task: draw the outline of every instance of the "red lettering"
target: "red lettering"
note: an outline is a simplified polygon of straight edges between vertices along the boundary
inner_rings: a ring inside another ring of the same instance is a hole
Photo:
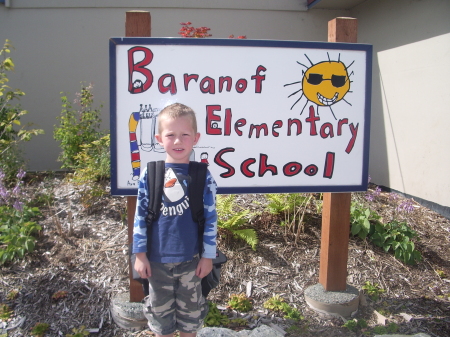
[[[287,135],[290,136],[291,136],[291,126],[294,124],[298,125],[297,126],[297,130],[296,135],[298,135],[302,133],[302,124],[300,120],[298,119],[289,119],[288,122],[288,131]]]
[[[238,128],[245,126],[246,124],[246,120],[242,118],[238,120],[237,120],[234,126],[235,132],[240,136],[242,136],[243,132]]]
[[[272,135],[275,137],[279,137],[279,133],[276,131],[275,130],[275,129],[280,128],[283,126],[283,122],[280,120],[278,120],[274,122],[272,126]]]
[[[212,78],[207,76],[203,78],[200,83],[200,89],[202,93],[206,93],[215,94],[215,80]],[[206,83],[206,87],[205,85]]]
[[[220,111],[222,106],[218,105],[207,105],[206,108],[206,134],[211,135],[221,135],[222,133],[222,129],[217,126],[219,125],[215,122],[219,122],[221,121],[221,117],[214,114],[214,111]]]
[[[246,90],[247,86],[247,80],[245,79],[239,79],[236,84],[235,86],[236,90],[238,93],[242,93]]]
[[[320,134],[323,139],[324,137],[324,139],[329,137],[332,138],[334,137],[333,125],[332,124],[327,122],[322,125],[320,129]]]
[[[342,127],[344,124],[348,124],[348,120],[349,119],[345,118],[338,121],[338,130],[337,135],[340,136],[342,135]]]
[[[251,171],[249,168],[250,165],[255,163],[257,159],[253,158],[249,158],[249,159],[244,160],[241,165],[241,171],[243,175],[250,178],[255,176],[255,172]]]
[[[318,170],[318,167],[316,165],[312,164],[310,165],[309,165],[305,168],[304,173],[309,176],[313,176],[317,174]]]
[[[331,179],[333,175],[334,167],[335,153],[331,152],[327,152],[325,162],[324,174],[323,177]]]
[[[251,124],[249,132],[249,138],[251,138],[253,133],[253,130],[256,130],[256,138],[259,138],[262,130],[264,131],[264,136],[268,136],[268,128],[266,124],[264,123],[260,125],[257,125]]]
[[[262,81],[265,80],[265,75],[260,75],[260,72],[263,71],[265,72],[267,70],[264,66],[260,65],[259,65],[256,70],[256,74],[252,76],[251,77],[252,80],[255,80],[255,93],[261,93],[262,91]]]
[[[175,78],[172,74],[165,74],[161,76],[158,81],[158,88],[160,92],[164,94],[170,91],[171,95],[175,95],[177,93],[177,89],[176,85]],[[167,78],[171,79],[170,80],[169,84],[167,85],[164,84],[164,80]]]
[[[219,80],[219,92],[220,94],[223,90],[223,86],[226,81],[226,91],[231,92],[232,80],[230,76],[226,76],[224,77],[220,77]]]
[[[189,83],[191,80],[195,80],[195,82],[197,82],[199,77],[199,75],[195,74],[187,75],[189,74],[184,74],[184,85],[185,91],[188,91],[188,87]]]
[[[225,172],[219,175],[223,178],[228,178],[234,175],[235,171],[234,167],[229,164],[224,160],[222,159],[222,155],[229,152],[233,152],[236,150],[233,148],[224,148],[217,153],[214,159],[214,162],[221,167],[227,169],[227,172]]]
[[[352,134],[352,136],[345,151],[346,153],[350,153],[352,150],[354,146],[356,140],[359,124],[359,122],[355,127],[352,122],[349,126]]]
[[[151,71],[144,67],[151,63],[153,58],[153,54],[151,50],[143,47],[134,47],[128,50],[128,61],[129,75],[128,73],[129,80],[128,87],[128,91],[133,94],[142,93],[148,90],[151,86],[153,82],[153,75]],[[144,58],[140,62],[134,63],[134,52],[144,52]],[[135,79],[133,82],[133,76],[135,72],[141,74],[145,77],[145,81],[143,82],[139,79]]]
[[[283,168],[283,171],[284,175],[290,177],[290,176],[294,176],[301,172],[302,168],[302,166],[300,163],[296,162],[288,162],[290,163],[285,164]]]
[[[268,165],[267,162],[268,156],[264,154],[260,154],[260,158],[259,173],[258,172],[259,177],[262,177],[267,171],[271,171],[272,172],[272,176],[275,175],[277,175],[277,167],[274,165]]]
[[[305,119],[305,121],[310,123],[310,135],[312,136],[317,135],[316,125],[315,122],[320,120],[320,117],[316,116],[318,117],[315,116],[315,111],[313,106],[311,105],[309,109],[309,117]]]
[[[230,136],[231,132],[231,128],[232,112],[230,108],[226,108],[228,109],[225,109],[225,128],[224,135],[226,136]]]

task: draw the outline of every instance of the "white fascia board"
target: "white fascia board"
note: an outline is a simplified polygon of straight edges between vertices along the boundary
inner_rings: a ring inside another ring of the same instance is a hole
[[[126,1],[120,0],[31,0],[10,0],[11,8],[137,8],[160,8],[211,9],[266,10],[289,11],[307,11],[307,0],[150,0],[130,0]]]

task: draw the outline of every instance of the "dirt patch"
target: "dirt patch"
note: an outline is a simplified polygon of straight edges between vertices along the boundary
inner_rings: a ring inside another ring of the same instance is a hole
[[[26,185],[29,195],[55,195],[50,207],[40,206],[43,216],[39,222],[43,229],[37,243],[35,252],[21,261],[0,267],[0,303],[7,303],[14,311],[15,317],[7,326],[20,325],[8,331],[8,336],[29,336],[30,329],[38,322],[50,323],[50,329],[46,336],[62,336],[83,325],[92,330],[96,336],[130,336],[130,332],[119,328],[112,319],[109,309],[111,299],[115,294],[129,291],[127,253],[126,198],[108,196],[86,209],[86,201],[82,199],[76,187],[68,183],[60,176],[36,176]],[[260,195],[238,195],[238,204],[260,213],[252,219],[250,226],[256,229],[260,241],[255,252],[242,242],[221,237],[218,245],[230,259],[222,271],[221,285],[210,293],[209,300],[225,307],[230,295],[244,292],[251,288],[255,314],[263,315],[287,331],[286,336],[364,336],[364,330],[350,331],[344,327],[341,319],[323,319],[306,305],[303,294],[306,287],[318,283],[321,217],[313,212],[306,214],[304,230],[297,238],[280,225],[281,219],[265,212],[265,199]],[[398,333],[410,334],[424,332],[434,336],[450,336],[450,221],[426,208],[414,203],[414,211],[408,215],[408,223],[418,233],[420,240],[415,245],[425,258],[417,266],[408,266],[368,242],[355,238],[349,239],[348,282],[360,290],[366,281],[379,284],[386,291],[377,302],[367,298],[355,318],[365,319],[371,328],[378,324],[375,310],[398,326]],[[302,313],[304,319],[294,324],[264,310],[263,303],[275,294],[279,295]],[[372,203],[372,207],[388,221],[395,215],[395,209],[403,199],[399,195],[395,200],[391,194],[382,192]],[[13,290],[18,290],[18,296],[12,301],[5,297]],[[62,298],[55,300],[52,296],[59,291],[65,292]],[[146,332],[136,332],[135,336],[149,336]]]

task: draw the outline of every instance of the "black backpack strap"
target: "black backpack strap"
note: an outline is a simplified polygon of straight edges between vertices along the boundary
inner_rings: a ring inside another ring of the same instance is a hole
[[[205,186],[206,177],[208,164],[204,163],[191,161],[189,164],[189,172],[190,181],[188,189],[189,203],[192,215],[193,221],[199,224],[198,232],[199,234],[199,248],[201,254],[203,251],[203,236],[205,220],[204,213],[204,208],[203,193]]]
[[[165,169],[165,161],[153,161],[147,163],[147,182],[149,194],[148,214],[146,218],[147,226],[147,235],[150,234],[149,230],[154,220],[156,220],[158,216],[163,192]]]

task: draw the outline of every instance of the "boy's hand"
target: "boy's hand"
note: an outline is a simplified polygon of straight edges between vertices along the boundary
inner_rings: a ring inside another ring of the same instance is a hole
[[[200,277],[198,278],[203,278],[211,272],[213,266],[212,261],[212,259],[208,258],[201,258],[196,269],[196,276]]]
[[[137,253],[136,255],[136,259],[135,263],[134,268],[137,271],[141,278],[145,279],[151,277],[151,270],[150,263],[146,255],[146,253]]]

